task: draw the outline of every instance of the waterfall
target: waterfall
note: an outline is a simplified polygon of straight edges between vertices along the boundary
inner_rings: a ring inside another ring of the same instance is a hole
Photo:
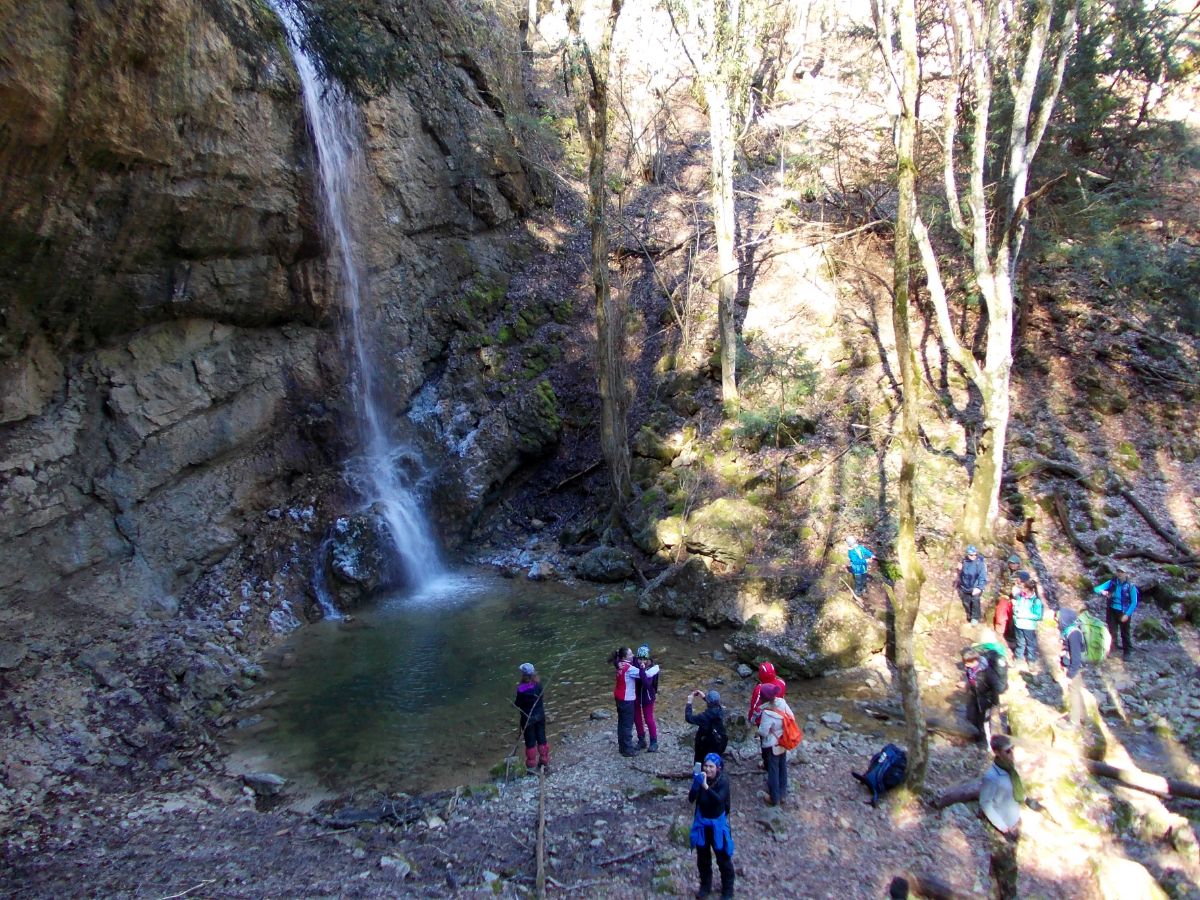
[[[308,124],[316,150],[323,223],[340,279],[349,328],[347,336],[352,349],[351,386],[357,408],[361,442],[361,456],[348,464],[348,476],[363,497],[377,512],[386,524],[409,586],[419,588],[436,579],[443,572],[436,546],[402,464],[415,458],[414,449],[397,444],[383,420],[376,394],[374,366],[365,318],[369,296],[366,271],[358,256],[355,229],[356,192],[363,181],[363,156],[357,110],[340,86],[324,80],[304,48],[299,13],[288,0],[268,0],[285,27],[301,83]]]

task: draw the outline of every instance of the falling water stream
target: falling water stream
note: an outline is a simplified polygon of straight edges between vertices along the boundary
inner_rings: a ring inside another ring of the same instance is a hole
[[[408,584],[415,589],[425,588],[445,575],[435,543],[401,463],[414,452],[395,440],[385,420],[377,394],[375,362],[368,333],[369,285],[357,248],[355,216],[364,175],[361,130],[355,106],[338,85],[324,80],[302,44],[303,29],[296,10],[285,0],[269,0],[286,29],[302,88],[307,120],[316,150],[320,201],[324,226],[339,276],[349,328],[346,336],[352,348],[352,389],[357,407],[362,454],[348,465],[348,476],[367,502],[379,512],[388,529]]]

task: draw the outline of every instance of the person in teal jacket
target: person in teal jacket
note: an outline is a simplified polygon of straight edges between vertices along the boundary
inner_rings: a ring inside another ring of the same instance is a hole
[[[1112,646],[1116,648],[1119,630],[1124,658],[1128,658],[1133,649],[1131,639],[1131,618],[1138,604],[1139,593],[1137,587],[1129,579],[1129,571],[1122,567],[1117,570],[1116,577],[1108,580],[1096,586],[1093,593],[1106,597],[1106,621],[1112,640]]]
[[[846,541],[848,549],[848,556],[850,568],[854,579],[854,592],[856,596],[862,596],[865,592],[867,584],[869,561],[874,558],[873,552],[865,546],[861,545],[856,537],[848,537]]]
[[[1037,628],[1044,615],[1044,606],[1040,597],[1037,583],[1028,571],[1020,570],[1017,574],[1017,581],[1013,596],[1013,624],[1016,635],[1015,656],[1018,665],[1035,664],[1037,660]]]

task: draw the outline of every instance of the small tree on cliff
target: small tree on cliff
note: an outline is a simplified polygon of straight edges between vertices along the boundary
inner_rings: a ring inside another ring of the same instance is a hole
[[[982,365],[960,341],[952,324],[939,256],[919,209],[913,216],[913,233],[923,265],[940,338],[950,359],[961,367],[981,398],[982,421],[974,450],[974,467],[960,527],[965,539],[976,542],[990,537],[997,519],[1008,419],[1017,267],[1032,203],[1049,185],[1029,193],[1030,166],[1038,151],[1057,98],[1075,32],[1079,0],[947,0],[944,27],[950,72],[942,122],[944,210],[935,216],[947,219],[969,266],[971,286],[979,294],[986,318],[985,353]],[[962,146],[968,155],[965,171],[960,170],[956,148]]]
[[[625,357],[626,300],[620,293],[614,294],[610,287],[608,261],[606,158],[609,117],[609,68],[613,35],[623,0],[612,0],[607,16],[600,24],[598,36],[591,42],[583,36],[578,3],[568,3],[566,19],[573,39],[567,74],[573,92],[576,121],[589,158],[588,179],[589,188],[588,221],[591,233],[591,268],[595,297],[595,318],[598,342],[597,363],[598,387],[601,400],[601,449],[609,470],[615,520],[632,494],[631,467],[627,422],[630,393]]]
[[[894,235],[894,270],[892,314],[903,397],[900,435],[901,463],[898,487],[898,509],[899,529],[896,549],[902,577],[892,594],[894,615],[895,655],[908,734],[909,758],[906,780],[911,792],[922,790],[928,759],[928,739],[915,663],[914,629],[924,577],[915,544],[916,522],[914,486],[919,444],[918,405],[920,384],[909,328],[911,258],[916,176],[915,150],[916,114],[919,80],[915,0],[875,0],[873,8],[878,41],[899,101],[899,120],[896,132],[898,204]],[[893,50],[899,43],[899,57]]]

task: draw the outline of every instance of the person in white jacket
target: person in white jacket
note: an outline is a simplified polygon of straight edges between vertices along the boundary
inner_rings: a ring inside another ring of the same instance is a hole
[[[760,696],[765,699],[761,708],[762,714],[758,729],[759,738],[767,763],[766,779],[768,796],[768,805],[775,806],[781,805],[786,799],[788,791],[787,766],[786,750],[779,743],[783,733],[784,715],[793,715],[791,709],[781,695],[777,685],[768,683],[762,686]]]

